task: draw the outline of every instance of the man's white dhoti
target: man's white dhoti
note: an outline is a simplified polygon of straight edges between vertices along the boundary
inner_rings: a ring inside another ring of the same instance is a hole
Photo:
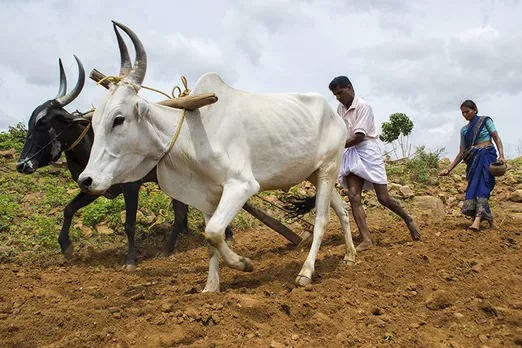
[[[388,184],[381,147],[379,145],[380,140],[374,139],[368,139],[352,147],[346,148],[344,151],[341,163],[338,179],[343,188],[348,188],[346,177],[350,174],[354,174],[364,179],[363,191],[373,189],[373,184]]]

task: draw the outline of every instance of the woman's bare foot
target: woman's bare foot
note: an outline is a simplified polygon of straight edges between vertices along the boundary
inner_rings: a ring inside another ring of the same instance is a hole
[[[358,252],[372,248],[374,245],[372,241],[363,241],[356,247],[356,251]]]
[[[480,225],[481,219],[480,217],[476,217],[473,222],[471,226],[469,226],[470,231],[471,230],[478,231],[480,230]]]
[[[410,232],[410,234],[413,240],[420,240],[420,236],[421,237],[419,232],[414,221],[412,220],[406,223],[408,228]]]

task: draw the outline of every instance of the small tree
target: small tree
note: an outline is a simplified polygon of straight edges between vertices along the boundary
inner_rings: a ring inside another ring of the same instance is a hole
[[[400,158],[409,157],[411,153],[411,147],[408,136],[410,135],[414,125],[407,115],[403,113],[395,113],[389,116],[389,122],[382,122],[382,133],[380,137],[383,142],[391,144],[393,147],[393,151],[397,157],[396,147],[392,142],[397,141],[401,149],[402,157]]]

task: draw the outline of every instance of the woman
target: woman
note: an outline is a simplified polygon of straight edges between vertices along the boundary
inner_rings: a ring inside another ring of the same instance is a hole
[[[478,110],[476,104],[471,100],[465,100],[460,107],[463,116],[469,123],[461,128],[461,133],[460,151],[448,169],[441,170],[440,175],[448,175],[462,160],[467,164],[466,177],[468,183],[465,200],[464,204],[462,208],[462,214],[473,217],[473,224],[468,228],[478,231],[480,227],[481,220],[488,220],[491,227],[494,227],[492,214],[488,202],[490,194],[494,187],[496,178],[489,173],[489,167],[491,163],[497,162],[504,163],[503,146],[492,119],[487,116],[478,116]],[[497,161],[497,152],[491,141],[494,141],[498,149],[499,155]]]

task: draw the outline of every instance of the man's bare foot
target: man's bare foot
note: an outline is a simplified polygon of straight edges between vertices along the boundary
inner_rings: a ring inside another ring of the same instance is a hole
[[[373,242],[369,241],[363,241],[356,247],[356,251],[359,252],[368,249],[372,248],[374,246]]]
[[[489,225],[491,229],[496,229],[497,226],[495,225],[494,220],[488,220]]]
[[[421,237],[419,232],[414,221],[412,220],[406,223],[408,228],[410,232],[410,234],[413,240],[420,240],[420,236]]]

